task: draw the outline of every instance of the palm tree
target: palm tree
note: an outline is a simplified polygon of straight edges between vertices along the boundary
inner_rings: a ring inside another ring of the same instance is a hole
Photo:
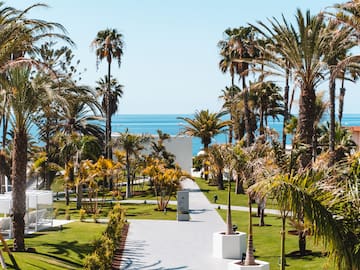
[[[358,269],[360,265],[359,256],[359,252],[355,247],[360,241],[359,236],[355,231],[354,222],[358,223],[359,213],[355,214],[359,209],[359,197],[353,193],[353,183],[358,182],[359,176],[359,156],[359,152],[348,161],[346,165],[335,168],[328,169],[306,170],[290,177],[283,175],[279,175],[274,178],[268,178],[255,184],[251,189],[266,194],[274,195],[280,206],[289,209],[295,215],[303,213],[312,225],[312,231],[315,238],[321,240],[328,249],[329,255],[334,261],[338,269]]]
[[[334,153],[331,154],[333,157],[334,162],[338,162],[345,159],[350,156],[356,149],[356,143],[352,139],[351,132],[347,129],[341,126],[339,122],[335,122],[335,130],[334,143],[335,141]],[[324,151],[329,151],[329,143],[330,131],[329,133],[330,126],[329,121],[318,128],[319,136],[318,140],[320,148]]]
[[[290,67],[293,71],[294,79],[298,84],[300,88],[299,115],[297,130],[298,136],[298,142],[306,146],[309,149],[303,153],[301,157],[301,163],[304,168],[310,165],[312,160],[312,144],[314,133],[314,122],[315,118],[314,109],[316,96],[315,93],[316,88],[322,80],[326,67],[323,62],[328,44],[327,40],[324,36],[325,20],[323,16],[312,16],[308,10],[305,15],[299,10],[297,10],[296,21],[295,25],[291,24],[283,17],[282,23],[275,19],[269,20],[271,28],[262,23],[259,23],[264,30],[260,32],[267,38],[276,40],[277,47],[276,54],[272,53],[273,57],[268,59],[271,64],[281,66],[286,70]],[[277,53],[283,57],[280,62]]]
[[[256,57],[257,51],[255,46],[254,35],[254,28],[250,26],[246,27],[239,27],[234,35],[231,37],[233,45],[233,52],[235,55],[235,59],[232,60],[237,63],[237,72],[242,82],[243,99],[244,107],[244,119],[246,134],[246,143],[248,147],[254,142],[254,137],[253,130],[251,126],[251,113],[249,105],[249,90],[246,82],[246,78],[249,74],[249,63],[251,58]]]
[[[130,198],[131,196],[131,157],[133,156],[135,157],[140,154],[138,153],[145,148],[145,144],[149,142],[149,137],[142,135],[138,135],[130,134],[127,128],[126,131],[122,133],[118,134],[120,135],[115,139],[114,145],[119,147],[125,151],[126,163],[127,181],[126,194],[126,198]]]
[[[111,117],[117,112],[119,103],[119,98],[121,98],[123,94],[123,89],[122,91],[123,86],[117,82],[116,78],[111,78],[110,81],[109,105],[110,110],[109,112]],[[96,90],[98,96],[102,96],[103,98],[101,103],[103,111],[106,112],[107,105],[107,101],[106,98],[108,97],[107,94],[109,82],[108,83],[108,78],[105,74],[104,78],[102,78],[96,82],[97,84]],[[111,132],[111,125],[110,127],[110,134]]]
[[[98,32],[96,37],[92,42],[92,46],[96,48],[97,66],[98,66],[100,61],[106,58],[108,66],[107,78],[111,78],[111,67],[112,59],[115,58],[118,62],[118,66],[120,67],[122,55],[123,55],[123,36],[115,29],[107,29]],[[108,83],[107,88],[106,94],[104,98],[106,101],[106,108],[105,112],[106,120],[105,143],[105,148],[106,158],[112,159],[111,138],[111,100],[111,79],[107,80],[104,81]]]
[[[237,139],[239,139],[238,132],[239,131],[234,129],[240,123],[242,116],[242,115],[239,109],[240,97],[241,89],[234,85],[230,87],[225,87],[225,89],[221,91],[223,93],[220,97],[224,102],[222,106],[223,110],[230,115],[229,135],[228,142],[232,144],[233,137],[233,133],[235,133]]]
[[[226,145],[212,144],[214,145],[209,146],[208,151],[208,158],[210,165],[210,170],[214,172],[219,190],[223,190],[224,188],[223,178],[226,165]]]
[[[26,178],[27,159],[28,149],[28,137],[29,129],[34,118],[34,115],[38,109],[39,101],[48,94],[42,91],[40,92],[33,86],[30,79],[31,75],[31,70],[28,66],[23,68],[19,67],[9,70],[6,75],[8,80],[2,86],[10,91],[8,109],[12,111],[11,125],[14,133],[13,149],[12,154],[12,182],[13,188],[12,192],[13,206],[13,224],[15,241],[14,242],[14,246],[15,250],[24,250],[25,247],[24,242],[24,218],[26,210],[25,200]]]
[[[278,118],[278,115],[284,115],[283,110],[284,111],[282,103],[283,99],[280,93],[280,89],[277,85],[272,82],[265,82],[261,81],[252,85],[251,88],[253,95],[255,107],[258,108],[259,114],[259,120],[260,124],[259,129],[259,134],[264,136],[265,132],[265,126],[267,126],[267,119],[270,115],[274,118]]]
[[[224,128],[230,124],[229,120],[224,121],[221,119],[225,112],[216,113],[212,113],[207,110],[204,110],[195,112],[194,118],[182,117],[177,117],[189,124],[184,126],[184,130],[180,133],[186,135],[200,138],[202,143],[204,147],[205,155],[207,155],[209,146],[212,140],[215,136],[224,132]],[[205,162],[204,171],[205,169],[205,179],[208,180],[208,167]]]
[[[330,152],[330,164],[334,164],[335,160],[335,120],[336,122],[335,113],[335,99],[336,79],[339,75],[336,67],[339,62],[343,60],[346,56],[348,51],[358,43],[352,38],[352,29],[349,27],[346,28],[342,26],[334,20],[330,20],[325,31],[325,36],[328,40],[329,48],[326,53],[325,58],[330,70],[329,78],[330,120],[329,150]],[[343,73],[343,69],[339,72]]]

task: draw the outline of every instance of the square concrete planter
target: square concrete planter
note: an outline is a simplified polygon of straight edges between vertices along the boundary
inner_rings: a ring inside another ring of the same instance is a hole
[[[177,212],[177,220],[180,221],[188,221],[190,220],[190,216],[189,213],[185,213]]]
[[[240,261],[233,261],[228,263],[228,267],[227,270],[270,270],[270,266],[268,262],[260,261],[261,260],[256,260],[254,261],[258,264],[257,265],[247,266],[239,264],[242,262]]]
[[[213,256],[218,258],[231,259],[242,259],[242,254],[246,252],[246,233],[241,232],[237,232],[231,235],[226,235],[225,232],[215,232],[213,235]]]

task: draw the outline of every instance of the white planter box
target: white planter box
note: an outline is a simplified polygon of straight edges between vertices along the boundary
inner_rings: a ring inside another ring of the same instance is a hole
[[[189,221],[190,219],[190,215],[187,213],[179,213],[178,211],[177,216],[177,220],[180,221]]]
[[[268,262],[261,261],[259,260],[255,260],[255,262],[259,265],[255,265],[249,266],[241,265],[238,263],[242,261],[236,261],[230,262],[229,261],[227,270],[270,270],[270,266]]]
[[[213,256],[218,258],[231,259],[242,259],[242,254],[246,252],[246,233],[241,232],[237,232],[231,235],[226,235],[225,232],[215,232],[213,235]]]

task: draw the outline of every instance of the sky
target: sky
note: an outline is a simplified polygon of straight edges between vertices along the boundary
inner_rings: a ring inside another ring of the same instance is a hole
[[[225,29],[242,26],[272,17],[280,18],[282,14],[289,20],[293,20],[297,7],[304,11],[308,9],[314,14],[340,1],[329,0],[260,0],[252,1],[230,0],[84,0],[41,0],[50,8],[36,8],[29,13],[28,17],[61,23],[67,30],[69,36],[77,44],[73,49],[76,59],[80,60],[79,70],[87,69],[82,75],[81,83],[94,87],[97,81],[106,74],[107,62],[103,61],[97,70],[95,52],[90,46],[98,31],[108,28],[115,28],[122,34],[125,45],[120,69],[114,61],[112,67],[112,74],[124,87],[124,95],[120,101],[118,114],[189,114],[205,109],[215,112],[220,110],[222,102],[219,98],[222,89],[230,84],[229,74],[222,74],[218,67],[220,58],[217,43],[221,40]],[[360,92],[351,84],[345,98],[345,113],[360,113],[357,102],[360,98]],[[30,0],[5,0],[5,5],[21,9],[39,2]]]

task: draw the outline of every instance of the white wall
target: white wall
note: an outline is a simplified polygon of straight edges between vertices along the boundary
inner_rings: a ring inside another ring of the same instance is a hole
[[[170,140],[166,140],[164,143],[164,147],[165,145],[167,151],[175,155],[175,163],[177,163],[182,169],[190,174],[191,174],[192,162],[192,139],[191,137],[183,136],[173,136]]]
[[[164,145],[167,151],[175,155],[175,163],[177,163],[181,168],[183,170],[191,174],[192,162],[192,138],[187,136],[171,136],[171,138],[167,140],[164,141]],[[144,153],[149,155],[150,151],[150,147],[145,147]],[[154,138],[155,142],[157,139],[157,135],[150,135]],[[112,133],[112,137],[116,138],[117,134],[118,133]]]

